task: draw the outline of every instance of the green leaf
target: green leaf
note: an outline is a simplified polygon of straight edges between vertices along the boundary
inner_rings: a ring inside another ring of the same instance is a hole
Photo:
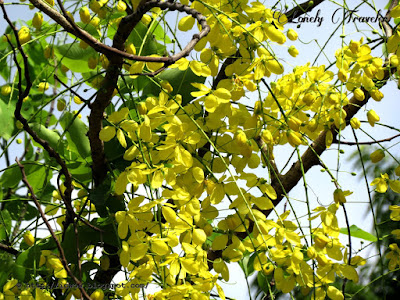
[[[257,253],[253,253],[252,255],[245,255],[241,261],[239,263],[246,276],[247,276],[251,275],[254,271],[254,260],[257,255]]]
[[[267,295],[269,292],[268,288],[269,284],[267,281],[267,279],[263,273],[262,272],[258,272],[257,277],[257,284],[259,288],[263,290]]]
[[[350,228],[350,234],[353,238],[354,237],[366,240],[366,241],[375,242],[377,241],[377,238],[373,235],[359,228],[355,225],[351,225]],[[341,228],[340,231],[340,233],[348,235],[349,233],[347,228]]]
[[[86,31],[91,35],[97,39],[101,38],[100,37],[100,34],[98,30],[91,24],[86,24],[82,22],[76,22],[77,25],[81,28]],[[72,36],[75,40],[76,37],[72,35]]]
[[[47,128],[41,124],[35,123],[28,124],[31,128],[33,130],[38,134],[38,136],[48,142],[51,147],[56,150],[60,140],[60,138],[59,134],[55,131]]]
[[[102,184],[98,186],[94,189],[89,191],[88,199],[94,204],[96,208],[96,212],[102,217],[106,217],[108,216],[108,212],[106,206],[106,202],[109,197],[110,197],[111,191],[111,185],[110,180],[105,180]]]
[[[90,72],[92,70],[88,66],[88,59],[96,54],[95,50],[90,47],[83,49],[79,47],[79,43],[73,43],[71,44],[67,44],[59,46],[55,46],[54,52],[58,60],[69,69],[74,72],[82,73],[86,72]]]
[[[13,273],[14,277],[20,282],[27,282],[31,279],[31,275],[34,274],[34,267],[38,268],[40,259],[41,252],[39,246],[34,246],[18,255],[14,268]]]
[[[12,135],[12,133],[14,129],[14,116],[13,114],[14,110],[9,107],[1,98],[0,101],[0,137],[5,138],[3,139],[8,140]]]
[[[46,187],[52,176],[52,172],[47,166],[39,165],[36,163],[26,161],[21,163],[24,165],[25,171],[28,181],[32,187],[35,193],[39,196]],[[13,188],[17,187],[20,182],[22,181],[22,177],[20,169],[15,163],[5,171],[1,177],[0,182],[4,187]]]
[[[37,208],[29,204],[26,200],[15,199],[11,201],[7,201],[5,206],[10,213],[11,216],[13,220],[18,220],[21,215],[22,212],[24,212],[23,219],[27,221],[37,217],[39,214]]]
[[[10,75],[10,69],[6,59],[0,59],[0,74],[6,82],[8,79]],[[6,43],[0,43],[0,50],[3,48],[7,47],[8,44]],[[0,56],[2,58],[5,56],[6,52],[7,51],[0,51]]]
[[[396,193],[400,193],[400,181],[398,180],[389,180],[389,185],[392,190]]]
[[[205,79],[204,77],[198,76],[192,72],[190,68],[184,71],[182,71],[176,68],[177,69],[168,69],[162,72],[158,77],[159,79],[164,80],[169,82],[173,88],[171,95],[175,95],[180,94],[182,97],[182,105],[185,105],[195,98],[190,93],[197,90],[191,83],[204,83]],[[143,94],[147,96],[150,95],[158,96],[161,89],[153,81],[143,88]]]
[[[0,182],[3,186],[3,188],[15,188],[18,184],[22,178],[21,176],[21,172],[17,165],[15,164],[11,166],[6,170],[4,172],[0,179]]]
[[[78,227],[79,237],[79,247],[81,254],[84,254],[90,245],[95,245],[99,243],[104,243],[113,246],[118,247],[119,245],[118,239],[111,218],[100,218],[92,220],[91,224],[100,229],[103,230],[103,234],[90,227],[84,224]],[[61,243],[65,253],[67,261],[73,263],[77,263],[77,254],[76,239],[74,230],[73,226],[69,226],[65,234],[64,241]]]
[[[139,55],[146,56],[153,54],[157,54],[161,55],[165,53],[166,47],[159,43],[153,38],[153,34],[151,31],[147,34],[150,29],[145,25],[141,22],[139,22],[134,29],[128,38],[128,42],[133,43],[138,50],[142,47],[142,51]],[[143,43],[143,48],[142,46]]]
[[[6,209],[4,209],[0,211],[0,241],[8,238],[10,234],[11,230],[12,223],[12,219],[10,214],[8,210]]]
[[[66,112],[61,119],[60,122],[61,125],[64,130],[67,131],[66,135],[69,147],[80,156],[84,159],[89,158],[91,153],[90,148],[90,143],[88,138],[86,134],[87,134],[88,129],[85,123],[81,119],[77,117],[73,114],[69,112]]]
[[[74,162],[67,164],[68,169],[69,169],[71,174],[74,178],[75,179],[79,181],[79,182],[86,183],[86,184],[91,181],[92,177],[92,170],[86,163],[82,163],[78,161],[79,162]]]
[[[4,285],[7,281],[9,277],[9,274],[12,273],[14,266],[14,260],[12,255],[8,253],[1,251],[0,254],[0,290],[3,290]]]
[[[155,21],[150,29],[152,33],[156,39],[165,43],[172,43],[172,41],[169,36],[168,36],[160,25],[159,22]]]
[[[126,208],[124,200],[124,196],[120,195],[116,195],[116,196],[113,195],[109,197],[108,198],[106,201],[106,205],[111,213],[115,213],[119,211],[125,211]]]

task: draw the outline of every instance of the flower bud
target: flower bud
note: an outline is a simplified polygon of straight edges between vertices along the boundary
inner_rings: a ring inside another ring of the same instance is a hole
[[[396,176],[400,176],[400,165],[396,167],[395,172]]]
[[[359,101],[363,101],[365,98],[364,92],[359,88],[356,88],[353,92],[355,99]]]
[[[300,133],[299,132],[295,132],[292,130],[288,130],[287,133],[287,139],[290,145],[294,147],[295,147],[302,144],[302,137]]]
[[[32,246],[35,242],[35,238],[34,237],[30,231],[26,231],[23,236],[23,238],[25,242],[28,246]]]
[[[49,83],[47,82],[40,82],[38,85],[38,90],[39,92],[43,92],[49,89]]]
[[[315,237],[314,241],[316,246],[321,249],[325,247],[329,241],[330,241],[328,237],[322,234],[317,234]]]
[[[289,47],[288,52],[292,57],[296,57],[299,53],[298,49],[294,46],[293,45]]]
[[[89,10],[86,6],[85,6],[81,8],[79,12],[80,18],[83,23],[88,24],[89,24],[91,18]]]
[[[63,111],[65,109],[66,105],[66,103],[64,99],[59,99],[57,102],[57,110],[59,111]]]
[[[357,54],[359,52],[360,46],[360,42],[351,40],[349,47],[349,48],[353,54]]]
[[[374,110],[371,110],[367,112],[367,117],[368,121],[373,128],[375,124],[375,123],[379,121],[380,119],[380,118],[376,113]]]
[[[370,158],[372,163],[377,163],[382,160],[385,156],[385,152],[381,149],[379,149],[375,151],[370,154]]]
[[[345,69],[341,68],[338,73],[338,77],[341,82],[346,82],[348,79],[348,75]]]
[[[103,255],[100,259],[100,268],[105,271],[109,269],[110,265],[110,260],[108,256],[107,255]]]
[[[11,86],[7,85],[5,85],[1,87],[1,95],[6,96],[7,96],[11,93],[12,89]]]
[[[235,138],[236,143],[241,146],[246,145],[247,143],[247,137],[245,133],[241,130],[239,130],[236,135]]]
[[[292,116],[287,119],[287,124],[289,127],[291,129],[295,131],[299,131],[300,126],[302,122],[297,118]]]
[[[91,69],[95,69],[97,67],[98,61],[96,57],[90,57],[88,60],[88,67]]]
[[[42,13],[38,12],[37,11],[34,15],[33,19],[32,20],[32,26],[38,30],[41,28],[43,21],[43,17]]]
[[[361,123],[358,118],[354,117],[350,120],[350,124],[353,129],[359,129],[361,127]]]
[[[44,50],[44,54],[43,52],[45,58],[48,59],[53,58],[54,56],[54,50],[52,46],[48,45],[47,45]]]
[[[94,300],[103,300],[104,298],[104,294],[103,290],[99,289],[98,289],[94,291],[90,296],[91,299]]]
[[[125,11],[127,7],[126,3],[122,1],[118,1],[117,4],[117,9],[120,13],[121,12]]]
[[[298,36],[297,32],[295,30],[291,29],[289,29],[287,33],[287,37],[292,41],[293,41],[297,40]]]
[[[390,58],[390,65],[394,67],[397,67],[399,64],[399,60],[397,55],[392,55]]]
[[[315,94],[312,92],[307,92],[303,97],[302,101],[307,105],[310,106],[314,103],[315,99]]]
[[[87,49],[89,45],[84,41],[82,39],[79,44],[79,47],[83,49]]]
[[[24,26],[18,31],[18,38],[21,44],[21,45],[26,43],[26,42],[30,41],[31,37],[30,32],[28,27]]]
[[[274,139],[271,132],[268,130],[264,130],[261,137],[264,142],[268,144],[274,144]]]
[[[375,100],[377,101],[381,101],[382,100],[384,96],[382,92],[378,89],[373,89],[370,93],[371,97]]]
[[[308,248],[307,251],[307,256],[312,259],[315,259],[317,255],[316,252],[315,248],[312,246]]]

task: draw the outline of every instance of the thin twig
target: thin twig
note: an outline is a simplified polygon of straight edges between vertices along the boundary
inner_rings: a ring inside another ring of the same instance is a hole
[[[202,28],[199,34],[193,35],[192,39],[182,51],[171,56],[165,57],[141,56],[129,54],[122,49],[119,49],[113,46],[109,46],[102,43],[87,32],[79,27],[68,17],[67,18],[46,4],[41,0],[31,0],[32,5],[39,9],[64,28],[68,32],[79,38],[85,42],[98,52],[110,57],[118,57],[130,60],[149,62],[157,62],[171,64],[183,57],[187,56],[191,52],[198,41],[209,33],[210,28],[207,24],[205,17],[201,15],[198,11],[188,6],[175,2],[162,2],[159,0],[151,0],[145,3],[132,14],[122,19],[126,22],[135,22],[137,15],[143,16],[146,12],[153,8],[158,7],[164,10],[168,9],[172,11],[176,10],[193,16],[198,21]],[[60,0],[58,0],[61,10],[65,10]]]
[[[32,187],[28,181],[26,176],[24,167],[16,157],[16,162],[21,170],[22,180],[27,187],[31,195],[31,197],[35,204],[44,222],[56,244],[60,254],[60,258],[64,268],[70,276],[75,282],[78,286],[83,296],[87,299],[91,299],[84,288],[83,289],[82,283],[79,279],[75,277],[72,271],[69,267],[65,256],[64,251],[51,226],[48,221],[44,213],[36,196]]]
[[[64,184],[66,188],[64,194],[60,192],[61,196],[66,207],[66,216],[64,230],[73,221],[75,214],[71,203],[72,183],[72,177],[64,161],[58,153],[51,147],[47,141],[39,137],[37,133],[30,127],[27,120],[21,115],[21,111],[24,98],[29,95],[30,90],[32,86],[32,83],[29,72],[28,58],[22,47],[19,39],[17,30],[9,18],[4,6],[3,0],[0,0],[0,6],[3,12],[4,18],[9,25],[16,39],[17,44],[17,48],[21,54],[24,64],[24,77],[26,81],[26,86],[24,90],[22,87],[22,70],[17,58],[16,50],[15,49],[7,35],[5,35],[13,51],[13,58],[18,71],[18,93],[19,91],[18,99],[14,113],[16,119],[21,122],[25,131],[38,143],[47,151],[50,156],[54,158],[61,167],[61,171],[65,178]]]
[[[389,138],[378,140],[371,141],[367,142],[352,142],[340,141],[340,144],[345,145],[370,145],[378,143],[387,142],[392,140],[400,136],[400,134],[398,134]],[[335,139],[333,142],[334,143],[339,143],[339,141]]]

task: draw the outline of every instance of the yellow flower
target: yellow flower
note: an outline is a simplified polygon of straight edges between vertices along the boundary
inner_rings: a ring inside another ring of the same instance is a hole
[[[372,187],[373,185],[377,185],[376,186],[375,192],[376,191],[380,193],[385,193],[387,190],[388,186],[388,182],[389,178],[388,174],[384,173],[386,174],[381,174],[381,177],[375,178],[371,183]]]
[[[400,221],[400,206],[396,205],[392,205],[388,208],[392,211],[391,212],[390,216],[391,220],[396,221]]]
[[[393,270],[396,269],[397,265],[400,265],[400,250],[397,244],[395,243],[394,243],[389,246],[389,247],[392,251],[387,254],[386,257],[386,258],[390,260],[388,266],[389,270]]]
[[[31,37],[30,32],[28,27],[24,26],[18,31],[18,38],[21,44],[21,45],[26,43],[26,42],[30,41]]]

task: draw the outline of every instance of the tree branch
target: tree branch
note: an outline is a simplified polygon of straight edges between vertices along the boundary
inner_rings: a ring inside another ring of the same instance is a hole
[[[296,18],[300,16],[309,12],[324,1],[325,0],[318,0],[314,1],[310,0],[303,3],[286,12],[285,14],[288,20],[288,22],[291,22]]]
[[[0,4],[4,18],[11,28],[16,39],[18,49],[23,59],[24,65],[24,77],[26,81],[26,87],[22,89],[22,70],[17,58],[15,47],[12,44],[7,35],[5,35],[12,49],[14,55],[13,58],[18,71],[18,99],[14,113],[15,118],[22,124],[25,131],[38,143],[47,151],[50,156],[54,158],[61,167],[61,172],[65,178],[64,184],[66,188],[64,195],[60,189],[60,194],[66,207],[66,218],[64,222],[64,231],[71,222],[72,224],[75,214],[75,213],[71,203],[72,183],[72,177],[64,161],[61,157],[50,145],[47,141],[39,137],[37,133],[30,127],[27,120],[21,115],[21,111],[24,98],[29,95],[30,90],[32,86],[32,82],[30,77],[28,63],[28,58],[21,45],[16,28],[9,18],[4,6],[3,0],[0,0]]]
[[[70,276],[78,286],[83,296],[87,299],[91,299],[84,288],[82,287],[82,283],[79,279],[75,277],[68,265],[68,263],[65,256],[64,251],[51,226],[48,221],[40,205],[32,187],[28,181],[26,176],[24,167],[16,157],[16,161],[21,171],[22,176],[22,180],[25,184],[31,194],[32,199],[34,202],[44,222],[56,244],[59,251],[61,257],[61,261],[65,269]]]
[[[20,252],[12,247],[8,245],[6,245],[2,243],[0,243],[0,250],[2,250],[6,252],[16,256],[20,254]]]
[[[60,0],[57,0],[61,10],[62,10],[67,17],[64,16],[46,4],[41,0],[30,0],[33,5],[51,18],[68,32],[79,38],[85,42],[98,52],[104,54],[109,58],[118,56],[129,60],[149,62],[156,62],[165,63],[169,65],[183,57],[187,56],[201,38],[207,35],[211,28],[207,25],[205,17],[201,15],[198,11],[188,6],[175,2],[162,2],[159,0],[151,0],[146,2],[140,7],[134,13],[123,18],[124,22],[135,22],[138,15],[143,16],[146,12],[155,7],[158,7],[164,10],[168,9],[172,11],[176,10],[193,16],[199,23],[202,27],[201,33],[193,35],[192,39],[182,51],[174,55],[166,57],[143,56],[133,55],[124,51],[124,48],[118,48],[113,45],[112,47],[102,43],[83,29],[79,27],[68,17],[64,8]]]
[[[110,64],[107,69],[105,78],[102,84],[103,86],[92,105],[91,113],[89,117],[89,130],[88,135],[90,142],[92,153],[93,167],[93,176],[95,184],[99,184],[106,178],[107,170],[107,166],[104,151],[104,144],[99,138],[99,134],[102,128],[103,113],[106,107],[110,104],[112,97],[123,62],[123,57],[118,54],[120,52],[115,52],[109,58]],[[207,24],[205,17],[196,10],[180,3],[172,2],[161,2],[157,0],[151,0],[143,4],[143,6],[138,8],[136,12],[123,18],[120,23],[117,32],[114,36],[112,48],[123,52],[126,40],[133,29],[147,11],[154,7],[158,7],[164,10],[168,9],[172,11],[176,10],[193,16],[198,21],[202,28],[201,33],[193,35],[191,40],[182,51],[172,56],[166,57],[159,57],[156,61],[160,61],[165,63],[163,67],[149,75],[154,76],[160,72],[167,66],[188,55],[193,49],[200,39],[206,36],[211,29]],[[154,61],[155,57],[144,57],[143,61]]]

